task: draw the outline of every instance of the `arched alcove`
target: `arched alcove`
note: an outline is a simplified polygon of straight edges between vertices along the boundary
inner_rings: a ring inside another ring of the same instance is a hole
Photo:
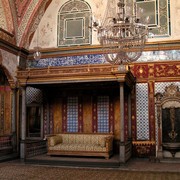
[[[0,135],[11,135],[12,133],[12,119],[14,119],[14,114],[12,113],[14,106],[12,101],[14,94],[13,95],[13,90],[16,86],[16,84],[8,69],[3,65],[4,60],[0,50]]]
[[[157,93],[156,96],[157,117],[158,127],[158,133],[157,156],[160,157],[166,157],[166,152],[170,152],[173,158],[176,157],[176,153],[180,151],[180,94],[179,87],[173,84],[170,84],[172,85],[166,87],[164,93]]]

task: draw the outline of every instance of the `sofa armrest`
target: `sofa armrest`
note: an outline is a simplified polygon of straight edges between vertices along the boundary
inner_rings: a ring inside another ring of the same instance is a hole
[[[59,135],[51,135],[47,137],[48,145],[48,147],[52,147],[58,144],[62,143],[62,137]]]
[[[113,150],[113,136],[109,136],[105,138],[105,142],[106,148],[108,152]]]

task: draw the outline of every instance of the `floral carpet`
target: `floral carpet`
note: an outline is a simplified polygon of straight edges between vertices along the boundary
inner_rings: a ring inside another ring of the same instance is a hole
[[[5,180],[60,180],[180,180],[180,172],[163,172],[157,171],[155,172],[151,171],[123,170],[118,168],[112,169],[92,168],[62,167],[44,166],[34,165],[30,165],[22,163],[16,163],[16,164],[8,162],[9,163],[0,163],[0,179]]]

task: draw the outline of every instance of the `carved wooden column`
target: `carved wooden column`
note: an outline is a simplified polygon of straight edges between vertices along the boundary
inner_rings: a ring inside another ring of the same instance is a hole
[[[17,134],[16,127],[17,129],[16,124],[16,91],[17,93],[16,89],[13,89],[12,100],[12,114],[11,123],[12,129],[13,141],[12,139],[13,147],[13,151],[16,152],[17,150]]]
[[[124,128],[124,83],[121,82],[120,85],[120,154],[119,161],[123,163],[125,162],[125,143]]]
[[[118,68],[118,73],[116,74],[117,80],[120,84],[119,83],[120,95],[120,136],[119,155],[119,162],[121,163],[125,163],[131,157],[132,153],[132,149],[131,132],[131,97],[130,93],[135,83],[135,78],[131,72],[130,71],[129,66],[124,65],[120,65]]]
[[[131,118],[131,113],[132,115],[131,110],[131,93],[129,93],[128,98],[128,139],[132,139],[132,128],[131,125],[132,127]]]
[[[160,116],[162,116],[161,111],[161,100],[162,96],[159,92],[157,95],[156,93],[156,98],[157,112],[157,116],[158,132],[158,137],[157,142],[158,140],[157,145],[157,156],[158,158],[162,158],[163,157],[162,148],[162,120],[161,122],[162,117]]]
[[[22,108],[21,123],[21,135],[20,150],[20,157],[21,159],[25,159],[25,153],[26,155],[25,148],[26,132],[26,87],[22,87]]]

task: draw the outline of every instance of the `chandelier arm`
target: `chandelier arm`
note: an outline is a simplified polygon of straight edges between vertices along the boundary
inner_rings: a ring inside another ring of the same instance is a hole
[[[130,3],[133,5],[132,10],[133,12],[131,16],[130,15],[126,15],[126,8],[129,6],[125,5],[125,0],[119,0],[117,4],[118,9],[117,13],[115,17],[110,16],[106,18],[104,25],[99,25],[97,22],[95,28],[97,29],[98,39],[101,45],[102,45],[103,51],[104,56],[107,61],[108,62],[112,64],[119,64],[119,65],[123,63],[137,61],[140,57],[142,53],[147,39],[148,29],[147,25],[140,23],[140,20],[138,16],[137,18],[136,11],[137,13],[137,8],[135,3]]]

